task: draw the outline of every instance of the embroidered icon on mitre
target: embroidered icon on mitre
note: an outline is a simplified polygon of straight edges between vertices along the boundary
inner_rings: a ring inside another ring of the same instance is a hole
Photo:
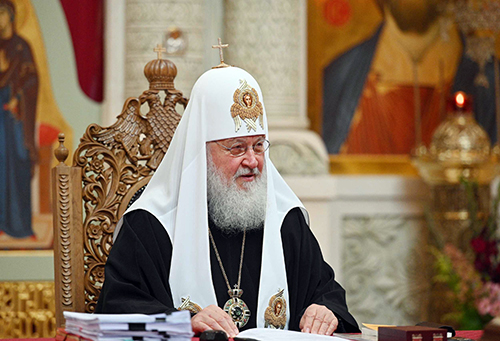
[[[286,302],[283,296],[284,289],[281,289],[274,295],[270,298],[269,302],[269,306],[266,308],[264,317],[265,323],[264,327],[274,329],[284,329],[286,325]]]
[[[196,314],[202,310],[202,308],[197,304],[191,301],[189,296],[186,297],[188,298],[181,298],[182,303],[181,304],[177,309],[178,310],[188,310],[190,313],[195,314]]]
[[[240,85],[233,95],[234,104],[231,107],[231,114],[235,123],[235,131],[236,133],[241,127],[243,120],[246,124],[248,133],[252,130],[257,131],[257,119],[259,119],[259,123],[262,129],[264,129],[263,118],[263,108],[256,90],[248,85],[246,80],[240,80]]]

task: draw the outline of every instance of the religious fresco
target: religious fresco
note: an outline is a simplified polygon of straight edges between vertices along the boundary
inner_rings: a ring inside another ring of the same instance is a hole
[[[71,148],[72,131],[61,114],[53,96],[42,36],[35,12],[29,0],[0,0],[0,180],[0,249],[37,249],[50,248],[52,244],[52,217],[50,203],[50,169],[54,164],[52,151],[56,146],[58,132],[65,132]]]
[[[451,20],[446,20],[439,10],[439,0],[308,0],[308,110],[312,128],[322,136],[328,151],[333,156],[405,156],[407,160],[416,143],[414,81],[417,76],[422,128],[422,142],[428,146],[434,130],[444,118],[445,100],[451,92],[462,90],[473,96],[476,119],[485,128],[494,143],[496,139],[494,106],[493,62],[486,63],[484,72],[491,86],[478,86],[473,82],[479,67],[465,55],[461,35]]]

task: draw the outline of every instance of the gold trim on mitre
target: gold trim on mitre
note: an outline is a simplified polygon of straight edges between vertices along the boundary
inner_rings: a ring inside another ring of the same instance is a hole
[[[242,124],[242,120],[246,123],[248,133],[252,130],[257,131],[257,118],[259,118],[259,123],[262,129],[264,129],[263,118],[263,108],[256,90],[248,85],[246,80],[240,80],[240,85],[234,93],[233,97],[234,103],[231,107],[231,114],[235,123],[235,132],[238,132]]]
[[[266,308],[264,317],[265,323],[264,327],[274,329],[284,329],[286,325],[286,310],[287,306],[286,301],[283,296],[284,289],[279,289],[277,293],[270,298],[269,302],[269,306]]]
[[[202,310],[201,306],[191,301],[189,296],[187,296],[187,298],[182,297],[181,300],[182,303],[181,304],[177,309],[178,310],[187,310],[191,313],[196,314]]]

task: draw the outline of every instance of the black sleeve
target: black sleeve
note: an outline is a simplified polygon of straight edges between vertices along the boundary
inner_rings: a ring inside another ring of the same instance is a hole
[[[148,314],[175,311],[168,280],[172,253],[172,245],[167,233],[159,221],[151,214],[143,210],[137,210],[129,213],[125,216],[121,230],[110,252],[105,268],[105,281],[96,308],[96,313],[141,313]]]
[[[325,306],[333,312],[339,320],[339,326],[336,332],[360,333],[360,331],[354,318],[348,311],[345,296],[345,291],[339,283],[335,281],[334,271],[324,260],[318,243],[308,226],[300,209],[296,208],[288,213],[284,220],[281,230],[289,291],[290,317],[289,329],[298,331],[300,320],[306,308],[314,303]]]

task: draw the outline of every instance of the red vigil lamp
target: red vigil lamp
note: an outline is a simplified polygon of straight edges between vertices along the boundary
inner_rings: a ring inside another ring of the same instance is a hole
[[[473,102],[472,97],[468,95],[462,91],[458,91],[448,98],[447,105],[447,112],[450,113],[459,112],[472,113],[473,109]]]

